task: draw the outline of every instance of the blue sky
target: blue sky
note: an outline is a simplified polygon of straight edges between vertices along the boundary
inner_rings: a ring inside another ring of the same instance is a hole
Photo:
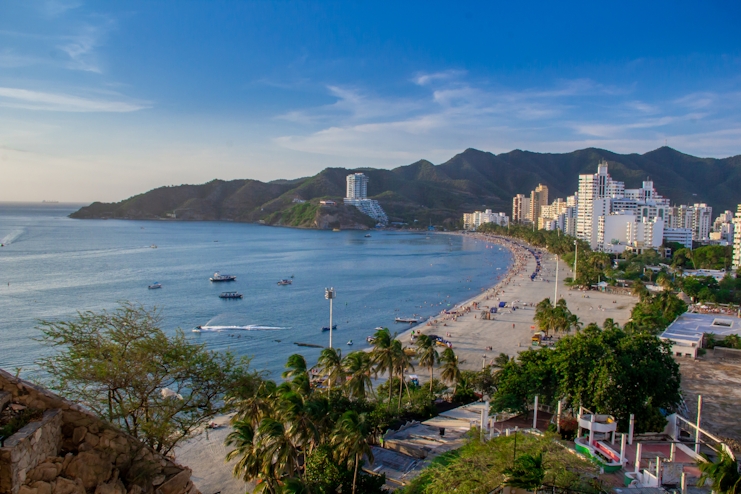
[[[440,164],[469,146],[499,154],[516,148],[544,152],[566,152],[595,145],[618,152],[645,152],[666,144],[689,154],[719,157],[741,154],[741,4],[737,2],[299,2],[141,1],[109,2],[4,0],[0,8],[0,200],[115,201],[157,186],[238,178],[268,180],[312,175],[328,166],[392,168],[424,158]]]

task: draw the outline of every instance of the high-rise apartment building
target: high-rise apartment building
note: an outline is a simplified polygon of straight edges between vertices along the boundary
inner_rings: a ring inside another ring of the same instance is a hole
[[[599,217],[612,213],[611,204],[611,198],[623,198],[625,190],[624,183],[612,179],[608,173],[608,167],[607,162],[601,161],[598,166],[597,174],[584,174],[579,176],[576,232],[576,237],[589,243],[593,249],[597,249],[597,238]]]
[[[531,193],[530,200],[530,205],[529,220],[536,224],[541,216],[541,209],[548,205],[548,187],[540,183]]]
[[[356,173],[347,176],[346,181],[347,185],[346,198],[351,199],[367,199],[367,193],[368,177],[361,173]]]
[[[739,204],[735,215],[734,222],[734,236],[733,247],[732,264],[734,269],[741,269],[741,204]]]
[[[517,194],[513,199],[513,204],[512,221],[514,222],[521,223],[529,219],[530,215],[530,199],[523,194]]]

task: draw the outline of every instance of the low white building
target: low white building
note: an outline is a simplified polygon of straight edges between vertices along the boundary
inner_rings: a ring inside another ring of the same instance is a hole
[[[491,209],[487,209],[484,211],[475,211],[472,213],[464,213],[463,217],[464,229],[469,230],[475,230],[481,225],[487,223],[493,223],[502,226],[507,226],[509,223],[509,218],[504,212],[494,213]]]
[[[681,244],[688,249],[692,249],[692,241],[693,233],[691,228],[664,228],[663,237],[665,243],[671,243],[675,242]]]
[[[741,319],[731,316],[719,314],[702,314],[686,312],[678,317],[658,338],[672,343],[672,355],[696,358],[699,349],[703,347],[705,334],[714,334],[716,338],[720,340],[731,334],[741,335]]]

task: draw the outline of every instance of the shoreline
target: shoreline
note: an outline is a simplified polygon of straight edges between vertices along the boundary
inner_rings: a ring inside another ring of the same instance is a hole
[[[467,236],[490,245],[508,249],[513,256],[513,263],[501,279],[494,285],[448,310],[404,330],[395,337],[407,346],[412,346],[411,339],[412,331],[424,334],[435,334],[451,342],[459,361],[461,370],[479,370],[485,363],[493,364],[493,359],[501,353],[514,357],[519,353],[533,347],[531,338],[537,330],[533,320],[535,305],[547,297],[554,302],[557,285],[559,299],[565,299],[571,312],[576,314],[584,325],[594,322],[600,325],[609,317],[622,326],[630,319],[630,312],[637,301],[634,296],[610,294],[592,290],[588,291],[572,290],[564,284],[563,280],[572,275],[570,268],[559,261],[558,286],[555,282],[556,256],[542,249],[508,237],[473,233]],[[488,319],[480,318],[484,311],[496,305],[498,310]],[[547,344],[553,344],[562,335],[556,335]],[[500,302],[505,302],[507,307],[498,307]],[[445,234],[458,235],[462,234],[450,232]]]

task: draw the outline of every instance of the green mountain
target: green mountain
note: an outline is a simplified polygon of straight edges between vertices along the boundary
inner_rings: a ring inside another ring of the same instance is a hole
[[[328,168],[312,177],[265,183],[253,180],[212,181],[205,184],[161,187],[116,203],[94,203],[72,214],[73,218],[171,219],[192,220],[227,220],[315,228],[354,228],[369,224],[368,219],[341,204],[333,209],[319,205],[320,199],[333,199],[340,202],[345,193],[345,178],[349,173],[362,172],[369,177],[368,195],[379,202],[392,220],[425,225],[429,222],[451,225],[461,218],[462,213],[487,208],[511,214],[512,197],[519,192],[527,194],[541,182],[549,187],[549,198],[565,197],[576,192],[579,174],[596,172],[598,162],[603,159],[609,162],[609,173],[630,188],[640,187],[642,180],[652,179],[659,193],[670,198],[673,204],[704,202],[713,207],[715,215],[726,209],[735,210],[741,199],[741,155],[722,159],[700,158],[684,154],[666,146],[647,153],[623,155],[600,149],[592,148],[561,154],[538,153],[517,150],[497,155],[470,148],[438,166],[424,160],[390,170]]]

